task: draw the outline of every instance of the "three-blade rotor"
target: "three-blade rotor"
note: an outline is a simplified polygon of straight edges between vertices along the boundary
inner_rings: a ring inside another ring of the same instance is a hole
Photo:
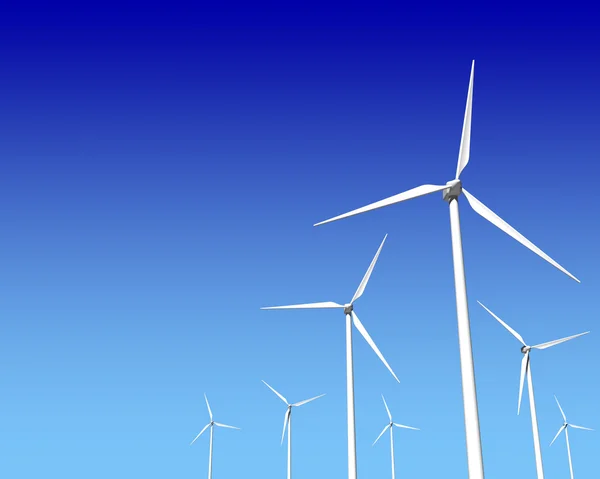
[[[285,436],[286,428],[288,427],[291,416],[291,411],[293,407],[298,407],[308,403],[326,395],[322,394],[312,398],[297,402],[292,404],[288,403],[287,399],[277,391],[265,381],[261,380],[268,388],[272,391],[286,404],[287,408],[284,417],[284,421],[282,434],[281,439],[281,443],[282,445]]]
[[[380,434],[371,446],[374,446],[385,432],[390,429],[394,426],[401,428],[415,430],[420,430],[417,428],[400,424],[393,422],[392,416],[386,401],[383,395],[382,396],[383,402],[390,422],[383,429]]]
[[[386,367],[390,372],[397,382],[400,382],[398,378],[394,372],[354,311],[354,304],[363,294],[369,281],[382,249],[387,237],[386,234],[375,255],[358,287],[350,303],[343,305],[333,302],[326,302],[299,304],[283,306],[266,307],[260,308],[264,310],[287,309],[320,309],[331,308],[344,309],[346,314],[349,314],[355,327],[360,333]]]
[[[477,301],[480,305],[520,342],[523,346],[521,349],[524,355],[521,364],[521,368],[519,388],[518,411],[518,415],[520,412],[525,376],[529,374],[530,350],[533,349],[543,350],[589,333],[589,331],[582,333],[532,346],[527,345],[521,335],[512,328],[488,308],[479,301]]]
[[[566,416],[556,396],[554,396],[559,409],[564,421],[563,425],[561,426],[550,444],[550,447],[554,443],[561,433],[570,427],[576,429],[591,431],[595,430],[585,427],[568,423]]]
[[[220,423],[213,420],[213,416],[207,397],[204,393],[205,400],[207,407],[210,419],[210,421],[193,440],[190,444],[191,446],[209,427],[211,428],[214,426],[233,429],[240,430],[240,428]]]
[[[471,194],[464,189],[459,178],[461,173],[468,163],[470,156],[472,108],[473,94],[474,66],[473,60],[471,72],[462,132],[455,179],[444,185],[434,185],[430,184],[422,185],[404,192],[320,222],[313,226],[318,226],[405,201],[444,190],[453,191],[448,197],[448,201],[464,193],[468,203],[475,212],[561,271],[576,281],[581,282],[577,278],[492,211]]]

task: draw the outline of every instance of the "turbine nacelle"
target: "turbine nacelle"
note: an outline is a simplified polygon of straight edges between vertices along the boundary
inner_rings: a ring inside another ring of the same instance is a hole
[[[446,183],[448,188],[443,190],[443,201],[449,202],[454,199],[458,198],[462,192],[462,184],[459,179],[455,179]]]
[[[531,346],[523,345],[520,349],[523,354],[524,354],[528,353],[531,349]]]
[[[349,303],[344,305],[344,314],[346,314],[347,315],[352,313],[354,308],[352,303]]]

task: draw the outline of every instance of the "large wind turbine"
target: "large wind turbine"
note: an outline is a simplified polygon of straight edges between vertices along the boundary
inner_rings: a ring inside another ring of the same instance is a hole
[[[287,406],[286,412],[284,418],[284,423],[282,435],[281,440],[282,445],[286,430],[287,425],[288,449],[287,472],[287,478],[291,479],[291,413],[293,407],[298,407],[324,396],[324,394],[305,400],[292,404],[288,403],[285,397],[283,396],[267,383],[263,379],[262,382],[278,396]]]
[[[528,388],[532,425],[537,475],[538,479],[543,479],[544,475],[542,458],[537,419],[530,363],[530,353],[531,349],[543,350],[589,333],[589,331],[575,335],[547,342],[532,346],[527,345],[520,334],[513,329],[479,301],[477,302],[489,313],[522,344],[521,351],[524,355],[521,364],[521,369],[518,404],[518,415],[520,410],[525,374],[527,374]]]
[[[210,421],[201,431],[194,439],[190,444],[190,446],[210,427],[209,457],[208,470],[208,479],[212,479],[212,462],[213,440],[213,432],[214,426],[225,428],[235,429],[239,430],[240,428],[219,423],[214,421],[212,412],[207,398],[205,393],[204,395],[207,407],[209,413]]]
[[[393,430],[393,426],[407,429],[418,430],[420,429],[409,426],[398,424],[393,422],[392,416],[386,402],[382,394],[382,398],[390,421],[388,425],[386,425],[380,434],[374,442],[373,444],[374,446],[384,433],[389,429],[390,433],[391,453],[391,461],[392,475],[392,479],[395,479],[394,449]]]
[[[261,308],[262,309],[310,309],[333,308],[343,309],[346,319],[346,357],[347,379],[347,410],[348,432],[348,469],[349,479],[356,479],[357,475],[356,454],[356,437],[355,424],[354,401],[353,357],[352,346],[352,323],[354,325],[397,381],[400,382],[395,374],[372,339],[354,311],[354,304],[363,294],[381,251],[388,234],[386,234],[379,248],[350,303],[343,305],[333,302],[325,302]]]
[[[320,225],[383,207],[435,192],[443,191],[443,199],[449,203],[454,271],[462,383],[469,479],[482,479],[484,475],[474,370],[468,309],[458,202],[458,198],[463,192],[471,207],[480,215],[528,248],[577,281],[575,277],[499,217],[463,188],[459,176],[469,161],[471,129],[474,65],[474,60],[472,66],[458,160],[455,178],[444,185],[436,185],[426,184],[388,198],[321,222],[314,225]]]
[[[565,433],[568,455],[571,479],[574,479],[570,448],[568,432],[567,428],[571,427],[576,429],[580,429],[584,430],[593,431],[593,429],[588,428],[568,423],[564,412],[562,409],[558,400],[555,395],[555,399],[562,415],[564,422],[551,443],[550,442],[550,446],[553,444],[563,430]]]

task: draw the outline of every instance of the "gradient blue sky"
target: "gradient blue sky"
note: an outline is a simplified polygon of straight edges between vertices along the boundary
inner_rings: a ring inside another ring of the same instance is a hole
[[[571,422],[600,429],[597,331],[599,276],[600,77],[598,15],[580,8],[567,11],[505,6],[500,10],[445,7],[267,5],[182,7],[174,3],[91,7],[56,5],[3,6],[0,18],[0,195],[2,231],[0,351],[2,394],[0,414],[0,476],[10,478],[149,478],[206,477],[208,437],[187,445],[209,420],[202,394],[207,392],[216,420],[241,427],[242,431],[216,430],[213,477],[283,478],[287,453],[279,444],[285,406],[259,381],[264,379],[294,402],[325,392],[327,396],[294,412],[294,473],[303,478],[346,478],[344,315],[335,311],[260,311],[261,306],[316,301],[349,301],[385,233],[390,234],[369,285],[355,309],[402,382],[398,385],[359,335],[355,337],[356,416],[359,477],[390,477],[389,442],[370,446],[388,420],[380,396],[384,392],[396,420],[422,429],[396,433],[397,477],[467,477],[448,211],[438,194],[315,229],[313,223],[413,187],[450,180],[455,172],[471,59],[476,60],[471,161],[462,176],[467,189],[583,281],[574,282],[460,204],[486,478],[533,477],[535,471],[528,403],[516,417],[520,355],[518,342],[475,303],[479,299],[534,344],[592,329],[593,334],[533,355],[533,371],[547,479],[566,477],[568,468],[564,438],[547,447],[562,421],[552,395],[557,394]],[[578,477],[597,477],[599,432],[573,431],[571,439],[575,472]]]

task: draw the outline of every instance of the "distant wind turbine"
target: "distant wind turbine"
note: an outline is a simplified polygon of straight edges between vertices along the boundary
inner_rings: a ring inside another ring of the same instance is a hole
[[[353,297],[350,303],[343,305],[333,302],[325,302],[272,307],[260,308],[263,309],[309,309],[332,308],[343,309],[346,319],[346,357],[347,379],[347,410],[348,432],[348,469],[349,479],[356,479],[357,475],[356,454],[356,438],[354,404],[353,352],[352,349],[352,323],[354,325],[397,381],[399,380],[385,359],[354,311],[354,304],[363,294],[381,251],[387,237],[386,235]]]
[[[530,359],[530,353],[531,349],[543,350],[589,333],[589,331],[560,339],[555,340],[532,346],[527,345],[520,334],[518,333],[480,302],[477,302],[502,325],[506,329],[522,344],[521,351],[524,355],[521,364],[521,370],[519,391],[518,410],[517,414],[520,414],[520,409],[525,376],[527,374],[529,399],[531,415],[537,475],[538,479],[543,479],[544,475],[542,458],[537,419],[531,370]]]
[[[206,394],[204,394],[205,399],[207,407],[209,413],[210,421],[201,431],[194,439],[190,444],[190,446],[210,427],[209,457],[208,470],[208,479],[212,479],[212,462],[213,440],[213,432],[214,426],[233,429],[240,430],[240,428],[219,423],[213,420],[213,416]]]
[[[574,479],[570,448],[569,438],[567,429],[570,427],[584,430],[593,431],[593,429],[588,428],[568,423],[565,414],[560,405],[558,399],[554,396],[563,418],[564,422],[563,424],[550,444],[550,446],[553,444],[563,430],[564,430],[565,434],[569,463],[570,471],[570,475],[571,479]]]
[[[394,423],[389,408],[382,394],[382,398],[390,421],[388,425],[386,425],[382,431],[373,444],[374,446],[384,433],[389,429],[390,433],[391,453],[391,461],[392,475],[392,479],[395,479],[395,471],[394,450],[393,427],[394,426],[401,428],[416,430],[420,429],[400,424]]]
[[[457,315],[465,426],[469,479],[482,479],[484,474],[475,379],[467,298],[458,202],[458,198],[463,192],[471,207],[481,216],[578,282],[579,280],[508,224],[462,187],[460,175],[468,163],[470,155],[470,147],[474,68],[473,60],[470,78],[459,155],[455,178],[444,185],[436,185],[426,184],[382,200],[315,224],[317,226],[408,200],[436,192],[443,192],[443,199],[449,203]]]
[[[287,478],[291,479],[291,457],[292,459],[291,450],[291,416],[292,408],[301,406],[319,398],[324,396],[324,394],[305,400],[292,404],[288,403],[287,399],[283,396],[267,383],[263,379],[262,382],[278,396],[287,406],[286,412],[284,418],[284,423],[282,435],[281,440],[282,445],[286,430],[287,425],[288,450],[287,469]]]

